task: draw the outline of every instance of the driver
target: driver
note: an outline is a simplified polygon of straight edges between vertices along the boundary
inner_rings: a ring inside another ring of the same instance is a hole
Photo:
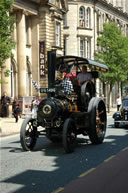
[[[91,80],[92,79],[92,75],[91,74],[87,72],[87,67],[86,66],[82,66],[82,72],[77,75],[77,78],[79,85],[88,80]]]

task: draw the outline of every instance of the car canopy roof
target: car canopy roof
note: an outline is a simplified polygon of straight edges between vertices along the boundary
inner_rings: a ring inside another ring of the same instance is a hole
[[[94,61],[90,59],[85,58],[76,56],[66,55],[68,56],[62,56],[57,58],[56,63],[56,70],[58,70],[64,72],[64,71],[66,72],[70,72],[70,69],[74,66],[86,65],[92,70],[96,70],[106,72],[108,71],[108,67],[104,64]]]

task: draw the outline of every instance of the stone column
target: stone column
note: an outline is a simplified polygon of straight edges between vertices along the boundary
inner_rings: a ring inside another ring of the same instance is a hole
[[[25,21],[25,16],[23,11],[18,11],[17,18],[18,16],[17,20],[18,18],[17,25],[17,56],[18,72],[18,96],[21,97],[26,96],[26,38]]]

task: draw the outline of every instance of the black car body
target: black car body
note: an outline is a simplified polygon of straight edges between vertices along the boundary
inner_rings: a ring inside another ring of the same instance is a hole
[[[114,113],[113,117],[114,121],[114,125],[115,127],[119,127],[121,125],[128,125],[128,96],[125,96],[122,101],[122,104],[120,108],[120,111],[119,111],[115,113]]]
[[[74,56],[66,56],[56,57],[55,51],[48,51],[48,88],[40,88],[40,93],[44,93],[47,94],[47,97],[41,101],[38,107],[37,113],[37,117],[34,118],[32,117],[27,118],[23,123],[21,127],[20,135],[21,145],[25,151],[33,150],[37,139],[40,134],[45,135],[50,141],[55,142],[62,142],[65,152],[69,153],[73,151],[76,142],[76,138],[78,134],[88,135],[92,143],[99,144],[103,142],[105,136],[107,119],[106,116],[106,109],[105,104],[102,98],[95,96],[95,79],[98,78],[98,71],[106,72],[108,69],[106,65],[85,58]],[[82,65],[86,65],[90,71],[93,80],[87,81],[80,85],[77,84],[76,77],[73,77],[73,72],[77,75],[80,71]],[[56,73],[58,72],[66,75],[61,79],[56,79]],[[72,80],[65,79],[70,73]],[[42,130],[37,129],[42,126]],[[72,81],[72,86],[70,85]]]

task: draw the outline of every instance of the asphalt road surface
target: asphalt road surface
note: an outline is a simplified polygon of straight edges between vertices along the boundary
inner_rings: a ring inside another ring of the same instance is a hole
[[[88,139],[81,135],[74,153],[70,154],[65,153],[61,144],[54,144],[49,141],[46,137],[40,137],[38,141],[34,152],[24,152],[21,147],[19,139],[19,135],[11,137],[3,138],[1,139],[0,152],[1,157],[0,158],[1,165],[0,172],[0,193],[60,193],[86,193],[127,193],[128,191],[128,146],[128,128],[113,128],[113,121],[111,117],[108,117],[108,126],[105,139],[103,144],[99,145],[92,145]]]

